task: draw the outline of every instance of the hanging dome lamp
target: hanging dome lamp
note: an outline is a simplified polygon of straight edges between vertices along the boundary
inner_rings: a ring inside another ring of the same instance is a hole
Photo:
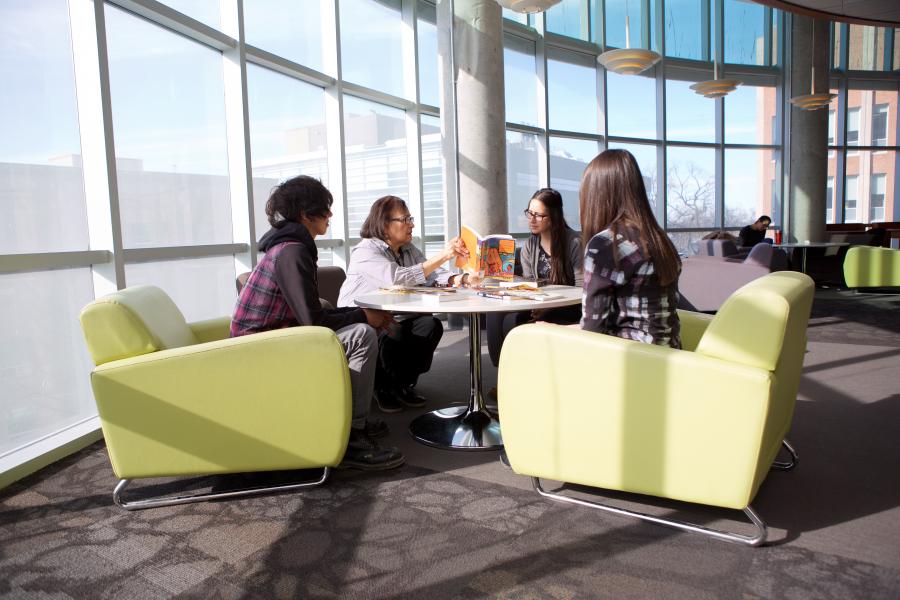
[[[535,13],[545,11],[562,1],[560,0],[496,0],[501,7],[520,13]]]
[[[815,110],[823,108],[829,105],[836,95],[829,92],[815,93],[815,69],[814,65],[815,43],[815,20],[813,17],[812,34],[811,71],[810,94],[795,96],[789,99],[790,103],[802,110]]]
[[[659,54],[651,50],[630,47],[630,26],[627,0],[626,1],[625,32],[626,44],[625,48],[610,50],[604,52],[597,57],[597,61],[606,69],[615,73],[625,75],[633,75],[643,72],[657,63],[662,58]]]

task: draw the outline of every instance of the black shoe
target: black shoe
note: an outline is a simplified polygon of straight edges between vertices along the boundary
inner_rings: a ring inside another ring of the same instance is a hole
[[[427,399],[416,392],[414,386],[404,386],[397,389],[396,395],[401,403],[407,407],[414,408],[420,408],[425,406]]]
[[[406,460],[396,447],[383,447],[366,435],[364,430],[351,429],[347,448],[344,456],[337,468],[353,468],[363,470],[384,470],[391,469],[401,466]]]
[[[381,419],[372,418],[366,420],[364,431],[367,436],[373,439],[383,438],[389,434],[389,428],[386,422]]]
[[[404,406],[398,396],[396,390],[390,389],[376,389],[373,394],[377,407],[384,413],[395,413],[403,411]]]

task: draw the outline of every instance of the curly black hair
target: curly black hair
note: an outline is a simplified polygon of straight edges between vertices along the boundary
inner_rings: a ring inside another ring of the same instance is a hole
[[[314,217],[326,216],[333,202],[332,194],[319,180],[309,176],[301,175],[285,181],[275,187],[267,200],[265,211],[270,225],[274,228],[279,228],[286,222],[298,222],[302,216]]]

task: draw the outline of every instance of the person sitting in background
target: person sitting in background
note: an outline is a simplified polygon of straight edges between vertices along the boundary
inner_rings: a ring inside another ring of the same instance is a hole
[[[624,150],[606,150],[589,163],[582,177],[580,192],[580,203],[582,234],[585,241],[583,312],[581,327],[586,330],[652,344],[681,348],[680,324],[676,310],[678,299],[677,287],[681,263],[674,245],[656,221],[646,194],[643,178],[633,155]]]
[[[237,300],[230,331],[231,337],[295,326],[323,326],[334,330],[345,351],[349,370],[352,400],[352,418],[348,446],[340,466],[373,470],[394,468],[403,464],[404,456],[395,447],[381,447],[372,437],[388,434],[384,422],[367,422],[372,397],[377,357],[377,332],[386,329],[393,321],[391,315],[383,311],[355,308],[323,309],[320,303],[317,281],[317,249],[314,238],[327,232],[333,199],[331,193],[316,179],[306,176],[298,176],[282,183],[273,190],[266,204],[266,212],[271,229],[261,238],[258,247],[265,254],[251,273]],[[259,373],[260,377],[290,377],[291,373]]]
[[[414,220],[403,200],[395,196],[386,196],[376,200],[360,230],[361,241],[352,250],[346,279],[341,288],[338,303],[338,307],[353,307],[357,297],[393,285],[448,285],[461,286],[468,282],[469,274],[452,274],[440,266],[457,256],[469,256],[465,246],[459,238],[453,238],[441,252],[430,258],[411,243]],[[397,316],[397,323],[380,334],[375,386],[375,400],[380,410],[386,413],[400,412],[404,407],[423,407],[427,400],[414,389],[420,375],[430,370],[434,352],[444,332],[441,322],[431,314]]]
[[[765,237],[765,233],[771,223],[771,218],[766,215],[762,215],[752,224],[746,226],[741,229],[739,234],[740,246],[747,247],[751,247],[762,242]]]
[[[583,255],[580,235],[568,226],[564,216],[562,195],[552,188],[544,188],[535,192],[524,212],[531,234],[522,248],[519,259],[524,279],[542,279],[552,284],[581,286],[583,273],[582,268]],[[487,313],[486,318],[490,356],[494,365],[498,365],[503,342],[510,331],[518,325],[539,320],[559,324],[577,324],[581,317],[581,306],[577,306],[538,310],[529,312]]]

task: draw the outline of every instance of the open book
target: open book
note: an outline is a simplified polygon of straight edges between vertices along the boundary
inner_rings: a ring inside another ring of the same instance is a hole
[[[482,273],[484,277],[491,277],[509,280],[513,280],[515,263],[515,241],[510,235],[498,234],[482,236],[468,226],[462,226],[460,237],[469,252],[468,260],[457,257],[456,266],[470,272]]]

